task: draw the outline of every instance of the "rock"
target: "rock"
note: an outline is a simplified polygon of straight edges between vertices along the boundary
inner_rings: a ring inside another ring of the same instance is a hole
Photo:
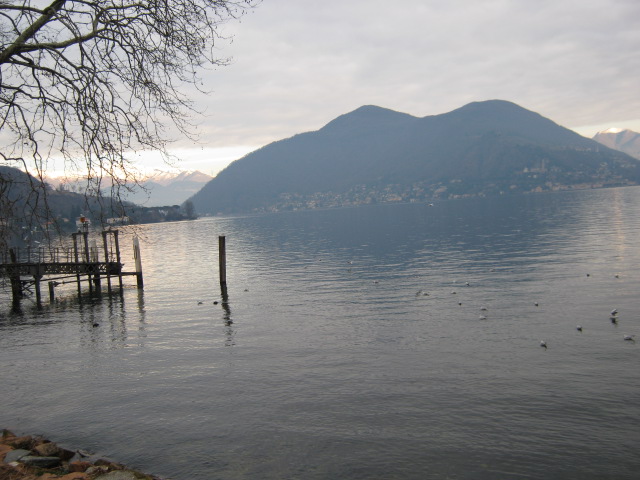
[[[1,444],[0,445],[0,462],[4,461],[4,458],[5,456],[8,452],[13,450],[13,448],[7,445]]]
[[[94,475],[108,472],[108,468],[104,466],[95,466],[93,465],[87,469],[85,473],[89,474],[90,475]]]
[[[68,474],[60,477],[56,477],[56,480],[85,480],[90,479],[88,475],[84,473],[70,473]]]
[[[37,467],[42,468],[53,468],[59,466],[62,460],[58,457],[52,456],[37,456],[29,455],[20,458],[19,462],[29,466]]]
[[[4,462],[6,463],[10,463],[18,461],[22,458],[31,455],[31,451],[30,450],[20,449],[16,449],[9,452],[5,455]]]
[[[90,478],[84,473],[79,473],[71,473],[61,476],[57,474],[46,473],[38,478],[37,480],[87,480]]]
[[[0,465],[0,479],[11,479],[15,478],[16,472],[16,470],[12,467],[8,465]]]
[[[61,450],[53,441],[48,443],[43,443],[37,446],[33,449],[38,455],[48,457],[54,457],[52,456],[60,457]]]
[[[95,477],[95,480],[138,480],[134,473],[127,471],[113,471],[106,474]]]
[[[91,462],[77,460],[70,463],[69,463],[68,467],[70,472],[84,472],[92,466]]]
[[[33,437],[29,435],[25,436],[11,438],[5,441],[5,443],[17,449],[31,449],[35,443]]]

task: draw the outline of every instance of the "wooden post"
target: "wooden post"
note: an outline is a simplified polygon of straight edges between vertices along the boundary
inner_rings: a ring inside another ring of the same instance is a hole
[[[134,256],[136,272],[137,284],[137,288],[142,290],[143,286],[143,280],[142,265],[140,251],[140,247],[139,240],[136,235],[133,239]]]
[[[93,282],[97,293],[100,294],[101,292],[101,276],[98,264],[99,260],[97,244],[96,240],[92,240],[90,244],[90,262],[94,270],[93,277]]]
[[[11,275],[10,278],[12,290],[12,297],[14,302],[18,302],[22,295],[22,290],[20,282],[20,277],[18,269],[18,263],[17,256],[15,251],[12,247],[9,251],[12,264],[14,265],[14,271]]]
[[[49,293],[50,303],[54,303],[55,299],[55,282],[53,281],[49,281],[48,283]]]
[[[87,271],[89,268],[89,264],[91,261],[89,248],[88,237],[88,231],[81,232],[83,236],[84,254],[84,260]],[[90,293],[93,293],[92,277],[90,273],[87,273],[87,276]]]
[[[108,293],[111,294],[112,292],[111,286],[110,271],[110,263],[108,247],[107,235],[107,231],[103,231],[102,234],[103,239],[104,251],[106,267],[107,279]]]
[[[81,294],[81,288],[79,268],[79,257],[77,237],[78,233],[73,233],[72,235],[74,247],[74,259],[76,266],[76,271],[78,272],[76,276],[77,282],[78,295],[80,298]]]
[[[120,257],[119,241],[118,237],[119,231],[114,229],[113,233],[114,237],[114,241],[116,252],[116,260],[119,266],[118,274],[119,280],[120,293],[122,294],[123,285],[122,280],[121,255]]]
[[[42,277],[41,275],[37,274],[35,275],[34,276],[34,280],[36,299],[36,303],[39,308],[41,305],[41,294],[40,281]]]
[[[219,236],[219,269],[220,285],[224,296],[226,293],[227,284],[226,279],[226,253],[225,236]]]

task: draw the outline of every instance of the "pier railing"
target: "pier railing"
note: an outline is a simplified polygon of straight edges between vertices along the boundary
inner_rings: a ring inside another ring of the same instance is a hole
[[[74,276],[80,294],[83,277],[91,292],[95,290],[100,291],[102,277],[106,277],[109,292],[111,292],[111,277],[117,277],[121,290],[123,275],[136,275],[139,289],[143,287],[139,245],[137,238],[134,238],[134,255],[136,259],[136,272],[123,272],[117,230],[102,231],[103,248],[99,250],[96,241],[89,243],[87,231],[72,234],[73,247],[51,247],[47,246],[33,247],[11,248],[0,251],[0,276],[10,280],[14,302],[19,300],[32,284],[35,288],[36,299],[39,305],[41,300],[40,283],[46,276],[49,281],[49,291],[52,302],[54,297],[54,288],[58,283],[54,281]]]

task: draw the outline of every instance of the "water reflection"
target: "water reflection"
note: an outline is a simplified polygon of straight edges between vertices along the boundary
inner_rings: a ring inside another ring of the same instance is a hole
[[[233,322],[231,318],[231,311],[227,287],[226,285],[222,285],[221,288],[222,303],[221,304],[223,311],[223,320],[225,327],[225,346],[235,346],[235,330],[233,327]]]

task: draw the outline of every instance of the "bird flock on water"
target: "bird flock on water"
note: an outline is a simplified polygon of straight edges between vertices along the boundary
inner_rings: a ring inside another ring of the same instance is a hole
[[[619,326],[619,312],[617,308],[614,308],[609,315],[610,322],[615,326]],[[481,305],[480,310],[479,320],[488,320],[488,307]],[[622,338],[626,342],[635,343],[635,335],[625,333]],[[416,292],[416,297],[430,296],[430,293],[421,289]],[[539,346],[546,350],[550,347],[545,339],[539,341]],[[580,323],[575,326],[577,332],[582,333],[585,329]],[[538,301],[534,301],[532,305],[539,308],[540,304]],[[452,290],[450,294],[455,295],[458,294],[457,290]],[[615,274],[614,278],[620,278],[620,274]],[[465,286],[470,286],[470,282],[465,282]],[[591,276],[590,274],[586,274],[587,278]],[[458,305],[462,305],[462,302],[458,302]],[[495,271],[493,268],[491,271]]]
[[[615,308],[610,312],[609,319],[612,325],[618,326],[619,320],[618,316],[619,312],[617,308]],[[483,305],[480,308],[479,320],[488,320],[488,307]],[[635,343],[635,335],[631,334],[624,334],[622,339],[626,342]],[[416,297],[429,297],[430,293],[426,290],[420,289],[415,294]],[[540,340],[539,343],[540,347],[547,350],[549,347],[546,340]],[[575,328],[577,332],[581,333],[585,330],[581,324],[577,324]],[[536,307],[540,306],[539,301],[535,301],[531,304]],[[465,282],[463,287],[469,287],[471,286],[470,282]],[[457,290],[451,290],[451,295],[457,295]],[[354,261],[347,261],[347,265],[352,265]],[[197,305],[203,305],[204,301],[198,301]],[[379,284],[379,280],[374,280],[373,284]],[[619,274],[615,274],[614,278],[620,278]],[[463,302],[459,301],[457,305],[461,306]],[[213,304],[217,305],[219,301],[214,301]],[[585,276],[589,277],[591,276],[588,272]],[[351,268],[349,268],[347,272],[351,273]],[[495,269],[491,269],[490,272],[495,272]]]

